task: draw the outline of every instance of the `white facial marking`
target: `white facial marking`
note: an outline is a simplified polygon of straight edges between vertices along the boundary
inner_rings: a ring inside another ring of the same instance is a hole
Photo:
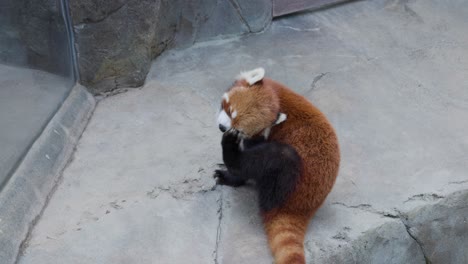
[[[263,133],[264,138],[267,139],[271,131],[271,127],[269,127],[265,129]]]
[[[244,140],[243,137],[240,141],[239,145],[239,149],[242,151],[244,151],[245,147],[244,144]]]
[[[279,117],[278,118],[275,123],[275,125],[279,124],[283,122],[287,119],[287,115],[284,113],[280,113]]]
[[[237,117],[237,111],[233,111],[231,115],[232,119],[233,119]],[[232,111],[232,110],[231,109],[231,111]]]
[[[229,97],[228,93],[224,93],[222,97],[225,99],[226,103],[229,103]]]
[[[265,71],[264,68],[256,68],[256,69],[249,71],[245,72],[241,72],[236,79],[239,80],[246,80],[249,85],[252,85],[259,81],[263,79],[265,75]]]
[[[226,129],[230,129],[231,127],[231,120],[224,110],[222,110],[218,116],[218,120],[217,118],[218,124],[223,125]]]

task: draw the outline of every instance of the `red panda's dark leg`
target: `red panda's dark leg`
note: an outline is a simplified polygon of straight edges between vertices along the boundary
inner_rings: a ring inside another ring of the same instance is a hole
[[[294,148],[288,145],[273,141],[269,141],[254,146],[242,152],[241,161],[241,172],[247,177],[255,180],[259,199],[259,205],[262,212],[267,212],[282,205],[293,191],[301,174],[302,166],[302,161],[299,155]]]
[[[238,136],[238,132],[234,130],[231,130],[224,133],[222,139],[222,143],[221,141],[223,156],[223,160],[228,170],[236,169],[240,167],[240,159],[241,153],[239,145],[240,140]]]
[[[251,162],[245,161],[257,157],[252,157],[250,149],[261,144],[266,142],[263,137],[257,137],[250,139],[241,139],[238,132],[234,130],[229,131],[224,133],[221,144],[222,144],[223,160],[226,167],[232,176],[239,176],[247,179],[252,177],[243,177],[244,173],[243,172],[244,166]],[[255,152],[262,154],[262,150],[260,150]]]
[[[240,140],[238,136],[238,132],[234,130],[230,130],[223,134],[222,142],[223,160],[227,169],[228,170],[216,170],[213,176],[216,180],[217,184],[230,186],[237,187],[245,184],[248,178],[247,179],[240,169],[241,165],[241,159],[242,153],[239,146]]]
[[[217,184],[237,187],[245,184],[247,180],[256,177],[251,173],[257,173],[249,168],[253,167],[249,164],[256,162],[249,159],[256,159],[250,155],[250,151],[248,149],[265,142],[265,137],[258,137],[251,139],[240,139],[237,131],[231,130],[223,134],[222,142],[223,158],[227,170],[216,170],[213,176],[216,180]],[[242,142],[243,140],[244,150],[240,149],[241,140]],[[263,156],[262,150],[256,152]]]
[[[214,175],[218,184],[236,187],[245,184],[247,180],[252,179],[257,183],[260,209],[265,212],[282,205],[293,191],[301,172],[301,158],[292,146],[272,141],[267,141],[262,137],[258,137],[250,139],[243,139],[243,150],[239,148],[240,141],[238,137],[238,133],[234,131],[224,133],[222,141],[223,157],[227,170],[217,170]]]

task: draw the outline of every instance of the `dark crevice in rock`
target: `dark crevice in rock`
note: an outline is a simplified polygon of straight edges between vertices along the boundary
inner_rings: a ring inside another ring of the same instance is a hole
[[[231,4],[234,8],[235,9],[237,14],[242,22],[247,28],[249,33],[251,33],[253,32],[249,24],[242,14],[242,11],[239,5],[236,0],[229,0]]]
[[[413,195],[414,196],[410,197],[405,201],[402,203],[405,203],[416,200],[431,201],[439,200],[440,199],[444,198],[444,196],[436,194],[437,193],[425,193],[421,194]]]
[[[113,82],[114,86],[112,87],[114,88],[104,91],[101,92],[97,91],[93,94],[100,100],[103,98],[127,92],[130,89],[126,88],[121,88],[121,87],[118,82],[117,76],[114,76],[110,78]]]
[[[404,218],[403,216],[399,216],[400,220],[405,227],[406,230],[408,234],[415,242],[418,246],[424,257],[425,261],[426,264],[430,264],[431,263],[429,259],[426,255],[426,253],[424,250],[423,245],[422,247],[422,242],[417,239],[416,236],[413,235],[410,230],[411,227],[405,223]]]
[[[82,23],[74,25],[76,26],[74,27],[79,27],[83,25],[84,24],[94,24],[99,23],[107,19],[107,18],[121,10],[127,3],[125,2],[116,8],[106,13],[106,15],[101,18],[98,19],[86,18],[83,19]]]

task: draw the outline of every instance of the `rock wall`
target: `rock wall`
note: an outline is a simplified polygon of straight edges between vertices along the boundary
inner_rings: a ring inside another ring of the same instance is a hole
[[[184,3],[181,7],[181,11],[178,29],[176,39],[176,46],[187,46],[199,41],[209,40],[217,37],[224,36],[224,37],[243,34],[260,32],[272,21],[272,4],[271,0],[255,0],[251,1],[247,0],[191,0]]]
[[[432,206],[426,206],[411,212],[405,217],[404,221],[409,233],[421,247],[426,259],[426,263],[468,263],[468,191],[462,191],[454,194],[441,201],[441,202]]]
[[[427,205],[397,216],[387,216],[395,220],[379,227],[368,231],[358,239],[348,244],[340,251],[326,258],[324,263],[422,263],[442,264],[449,263],[468,263],[468,191],[464,190],[452,194],[435,204]]]
[[[191,45],[195,42],[236,35],[259,32],[270,24],[272,17],[272,5],[271,0],[192,0],[188,1],[176,0],[70,0],[70,11],[73,23],[76,49],[80,76],[80,82],[96,94],[106,93],[122,87],[137,87],[143,84],[153,59],[168,47],[183,47]]]
[[[176,27],[176,16],[167,1],[163,0],[115,0],[110,1],[104,0],[70,0],[71,17],[74,25],[75,45],[80,76],[80,82],[89,88],[95,93],[107,92],[120,87],[133,87],[142,85],[150,65],[151,59],[163,50],[172,37]]]

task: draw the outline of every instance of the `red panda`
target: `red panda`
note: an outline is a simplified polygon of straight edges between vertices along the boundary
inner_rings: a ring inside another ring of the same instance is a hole
[[[308,223],[332,189],[339,170],[340,154],[336,133],[324,114],[305,98],[281,84],[270,79],[264,78],[265,72],[262,67],[240,74],[235,82],[222,97],[221,109],[218,119],[219,129],[224,132],[222,143],[224,160],[227,170],[217,170],[214,175],[218,184],[237,186],[244,184],[249,178],[256,181],[261,212],[270,248],[277,264],[296,264],[305,263],[304,246],[304,238]]]

